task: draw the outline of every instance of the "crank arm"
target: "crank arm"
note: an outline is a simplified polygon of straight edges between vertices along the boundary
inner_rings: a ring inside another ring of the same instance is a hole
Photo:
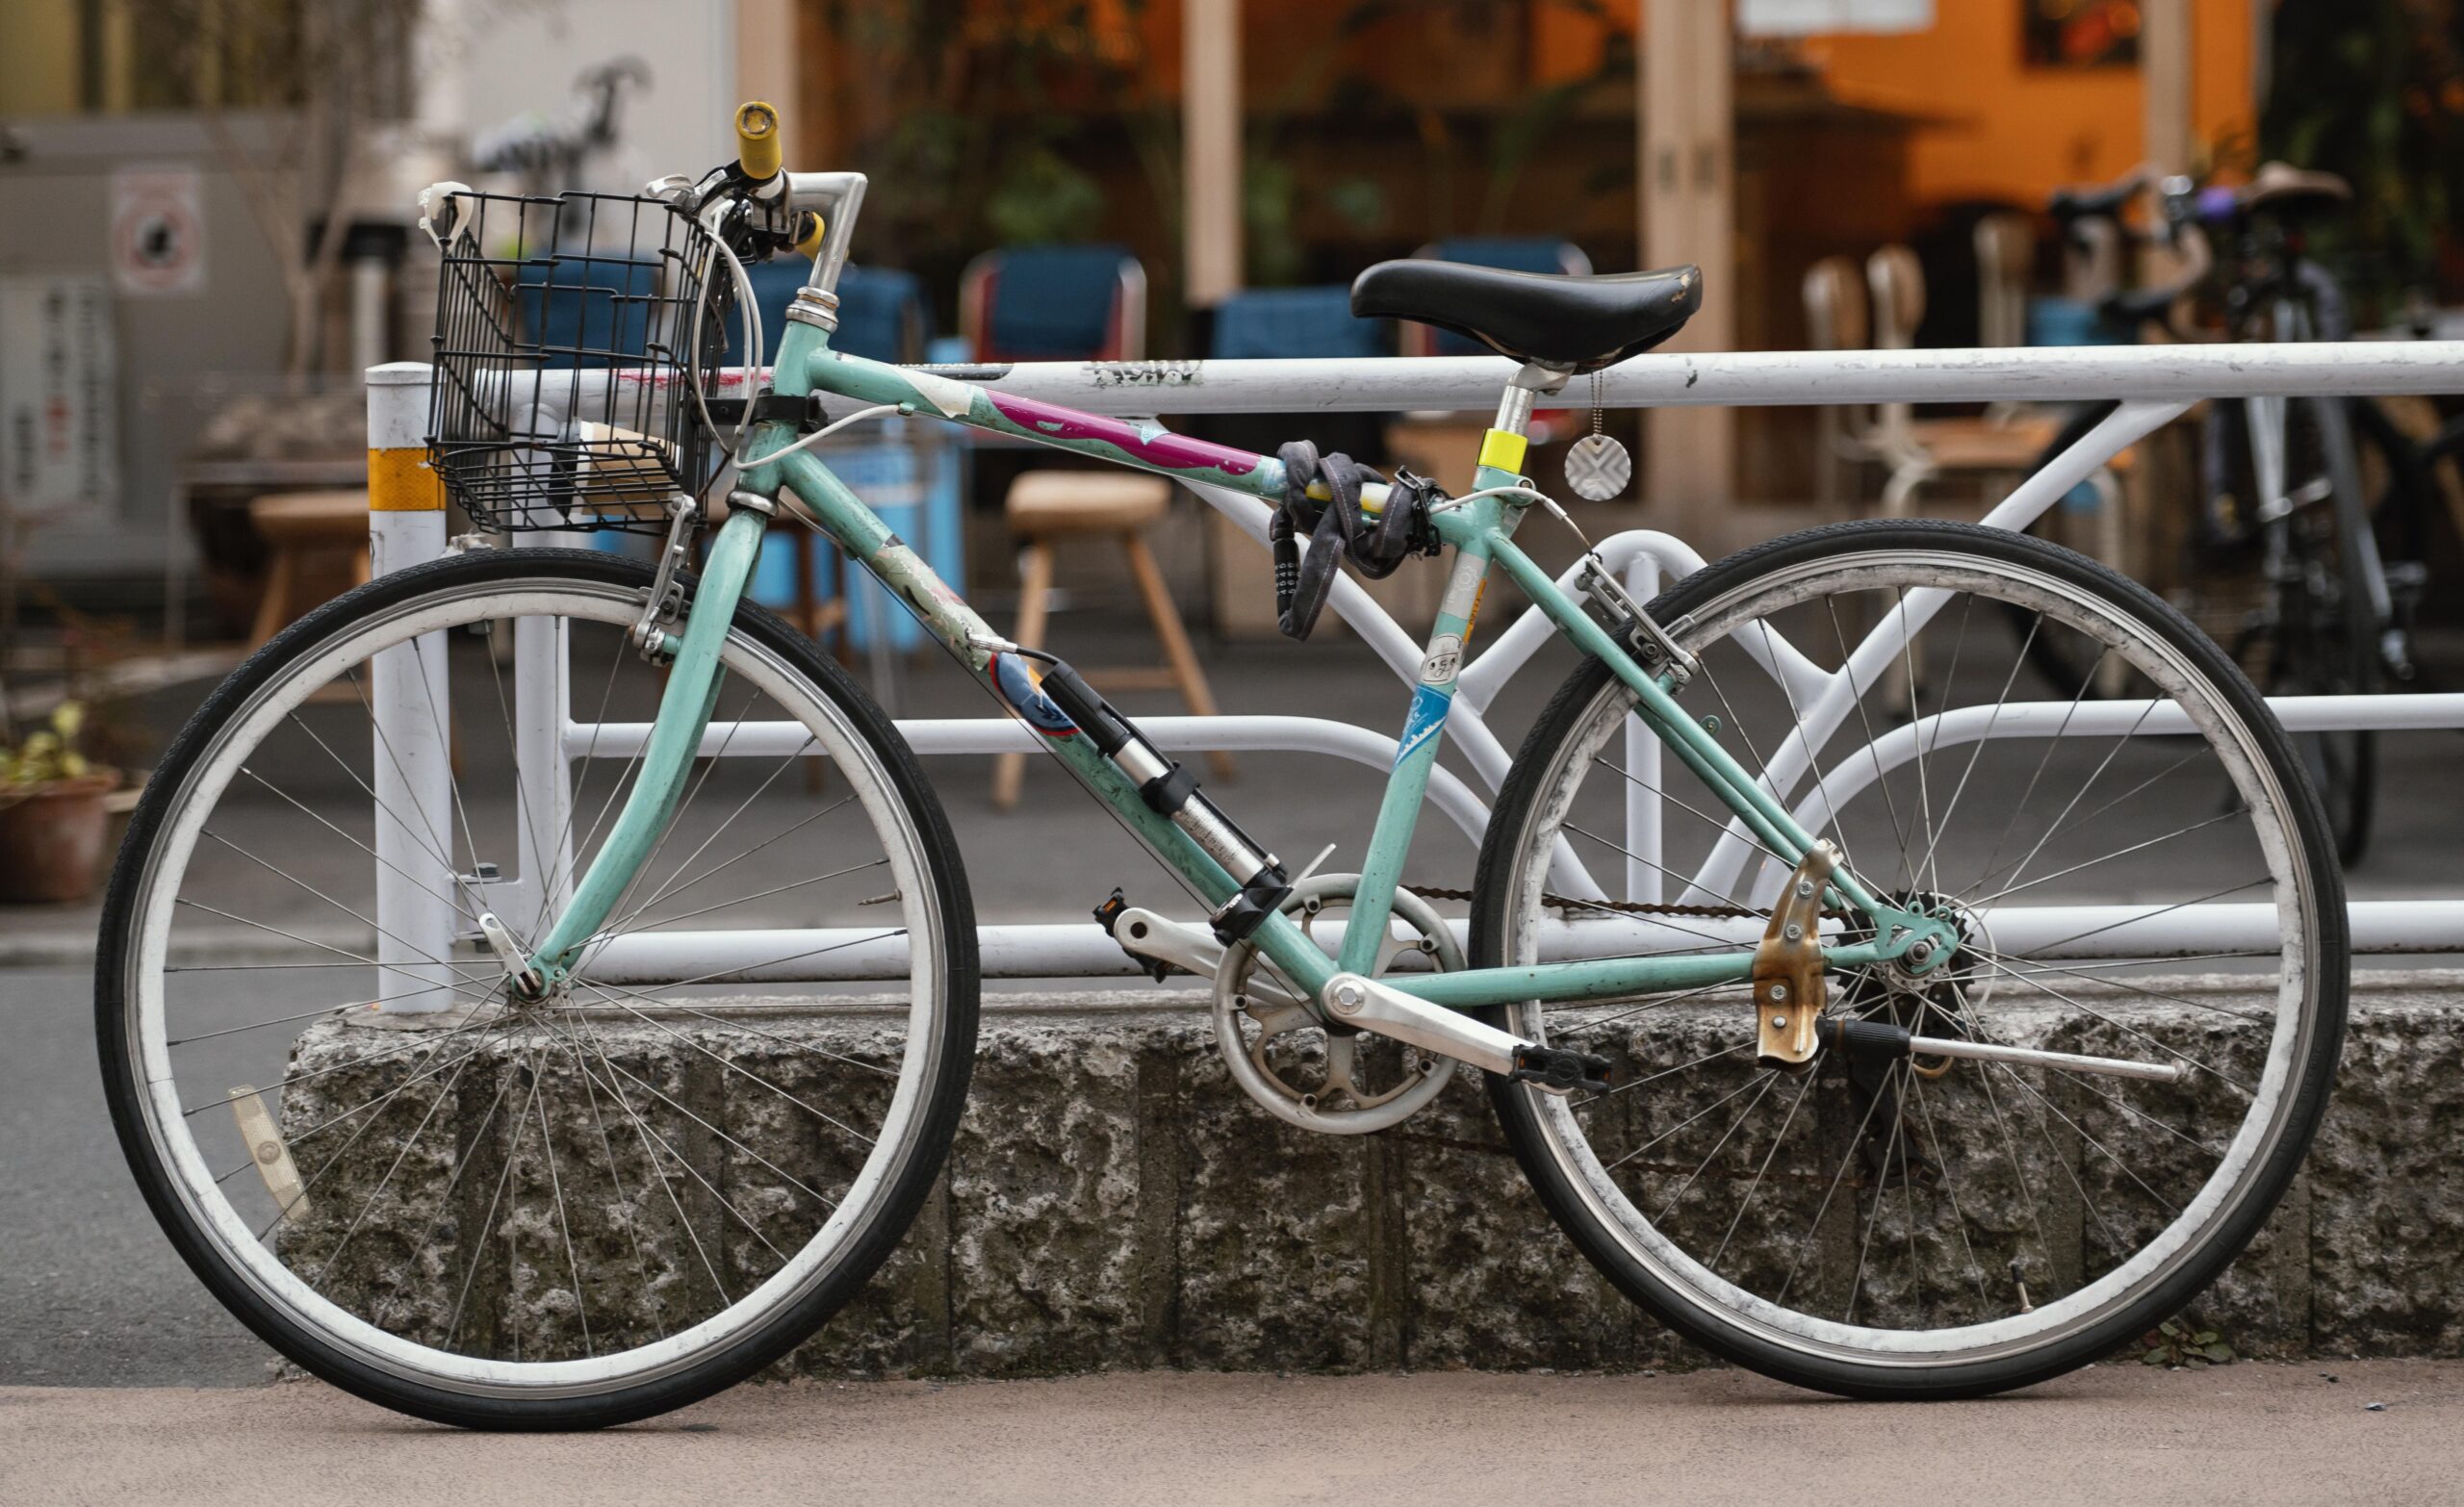
[[[1339,972],[1328,982],[1322,999],[1325,1009],[1341,1022],[1449,1057],[1503,1076],[1515,1075],[1521,1065],[1521,1055],[1548,1051],[1450,1008],[1428,1003],[1360,975]]]
[[[1882,1020],[1830,1020],[1821,1023],[1820,1034],[1824,1045],[1860,1057],[1901,1059],[1915,1056],[2030,1065],[2162,1083],[2178,1083],[2187,1075],[2180,1064],[2149,1062],[1995,1044],[1961,1038],[1939,1038],[1914,1035],[1904,1028]]]
[[[1136,957],[1166,963],[1204,979],[1214,979],[1220,965],[1224,949],[1207,927],[1173,921],[1145,908],[1133,907],[1120,911],[1113,920],[1112,934],[1122,949]]]
[[[1142,907],[1128,907],[1114,917],[1113,935],[1124,952],[1138,958],[1168,965],[1203,979],[1213,979],[1220,967],[1224,948],[1208,927],[1171,920]],[[1248,991],[1290,1006],[1299,1006],[1302,997],[1262,970],[1245,985]]]

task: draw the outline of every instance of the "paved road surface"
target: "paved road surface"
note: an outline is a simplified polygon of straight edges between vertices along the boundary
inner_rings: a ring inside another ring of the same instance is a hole
[[[221,1391],[0,1390],[0,1498],[13,1503],[404,1502],[755,1502],[1156,1504],[1562,1501],[1795,1503],[2336,1502],[2451,1503],[2464,1491],[2464,1364],[2391,1362],[2171,1373],[2131,1366],[2095,1367],[2018,1396],[1957,1405],[1869,1405],[1816,1398],[1734,1371],[1619,1378],[1457,1374],[1282,1379],[1253,1375],[1148,1374],[938,1388],[919,1383],[749,1387],[666,1418],[611,1433],[542,1437],[475,1436],[409,1422],[312,1384]]]

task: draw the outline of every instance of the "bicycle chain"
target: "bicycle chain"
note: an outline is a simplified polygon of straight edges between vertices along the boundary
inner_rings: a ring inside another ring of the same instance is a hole
[[[1746,919],[1765,917],[1767,912],[1740,907],[1582,900],[1544,893],[1540,900],[1543,906],[1565,909],[1604,910],[1624,913],[1671,916],[1694,919]],[[1428,899],[1470,902],[1476,898],[1473,891],[1450,888],[1411,886],[1413,893]],[[1835,909],[1822,911],[1824,919],[1848,920],[1849,913]]]

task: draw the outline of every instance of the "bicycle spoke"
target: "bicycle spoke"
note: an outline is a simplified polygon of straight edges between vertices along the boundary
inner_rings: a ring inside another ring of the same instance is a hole
[[[851,795],[804,818],[785,830],[777,833],[690,880],[673,883],[627,913],[620,921],[610,924],[608,930],[619,930],[684,889],[690,888],[777,843],[840,808],[855,798]],[[680,875],[768,790],[773,781],[815,744],[809,736],[798,751],[784,758],[695,850],[679,863],[675,872]]]
[[[1758,1165],[1721,1239],[1706,1264],[1715,1272],[1778,1155],[1785,1143],[1787,1133],[1815,1082],[1814,1075],[1807,1074],[1802,1078],[1797,1091],[1766,1155]]]
[[[642,1022],[662,1032],[685,1045],[763,1087],[810,1115],[849,1134],[866,1145],[872,1144],[871,1138],[863,1136],[837,1119],[750,1070],[745,1068],[642,1011],[619,1000],[610,1000],[612,1004]]]
[[[1855,705],[1869,754],[1878,746],[1878,739],[1865,704],[1865,688],[1856,685],[1852,653],[1846,643],[1834,598],[1826,597],[1824,600],[1841,663],[1840,675],[1848,679],[1851,702]],[[1908,833],[1886,772],[1879,768],[1878,757],[1875,783],[1881,789],[1903,874],[1912,872],[1907,842]],[[1834,811],[1831,818],[1835,825],[1839,813]]]

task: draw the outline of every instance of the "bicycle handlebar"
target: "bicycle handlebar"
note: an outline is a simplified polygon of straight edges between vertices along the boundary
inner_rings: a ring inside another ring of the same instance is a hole
[[[765,185],[779,175],[783,161],[781,121],[776,109],[764,101],[749,101],[739,107],[733,118],[738,149],[737,168],[747,181]]]
[[[2098,301],[2098,310],[2106,319],[2133,325],[2145,322],[2163,322],[2177,335],[2187,335],[2169,319],[2177,301],[2206,279],[2215,265],[2213,248],[2202,225],[2198,192],[2188,178],[2162,176],[2154,164],[2142,164],[2106,186],[2058,189],[2048,200],[2048,211],[2066,232],[2082,220],[2103,219],[2143,241],[2171,250],[2182,259],[2180,273],[2164,284],[2111,293]],[[2158,211],[2146,230],[2135,232],[2123,223],[2121,214],[2134,199],[2150,191],[2159,195]]]
[[[2093,187],[2066,187],[2055,191],[2048,199],[2047,210],[2060,222],[2092,217],[2118,220],[2121,211],[2158,177],[2152,164],[2141,164],[2108,185]]]
[[[2178,275],[2167,283],[2111,294],[2099,303],[2099,310],[2109,319],[2133,324],[2151,321],[2167,322],[2177,336],[2188,333],[2184,329],[2171,326],[2169,317],[2177,300],[2196,288],[2214,268],[2213,248],[2203,229],[2194,220],[2174,225],[2165,243],[2181,256],[2182,266]]]

